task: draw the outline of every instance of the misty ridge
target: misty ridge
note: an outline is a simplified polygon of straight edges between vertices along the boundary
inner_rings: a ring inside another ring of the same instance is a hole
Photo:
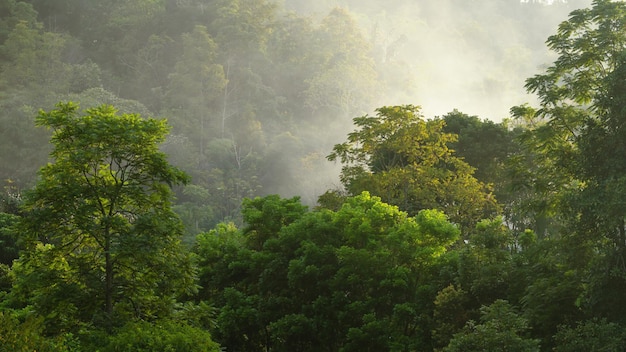
[[[57,101],[73,100],[83,108],[110,103],[122,111],[166,118],[173,129],[163,148],[172,162],[192,175],[192,184],[178,191],[178,210],[192,233],[201,232],[224,220],[238,220],[241,198],[277,193],[283,196],[300,196],[305,204],[313,205],[326,190],[340,188],[339,165],[325,160],[335,144],[340,143],[353,128],[352,118],[373,113],[377,107],[408,104],[421,105],[424,117],[430,119],[455,110],[498,123],[509,117],[509,108],[536,99],[525,92],[524,82],[553,59],[544,42],[573,9],[589,6],[590,1],[375,1],[203,1],[199,0],[103,2],[91,5],[83,1],[5,1],[3,5],[0,39],[2,43],[1,110],[1,178],[8,188],[18,192],[33,185],[37,169],[46,163],[48,148],[46,132],[33,127],[33,117],[39,109],[51,109]]]

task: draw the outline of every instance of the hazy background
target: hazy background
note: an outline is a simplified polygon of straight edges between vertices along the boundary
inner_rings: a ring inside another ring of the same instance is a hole
[[[380,106],[408,104],[420,105],[426,119],[441,116],[456,109],[464,113],[497,122],[509,117],[509,111],[512,106],[535,102],[536,98],[525,91],[525,79],[541,72],[557,58],[546,47],[545,41],[557,31],[559,23],[567,19],[570,11],[591,6],[591,0],[546,1],[492,0],[399,0],[381,1],[335,0],[312,1],[302,0],[284,0],[285,8],[317,20],[321,19],[337,6],[347,9],[354,17],[372,47],[372,55],[376,60],[380,79],[385,82],[384,93],[370,102],[367,113]],[[297,191],[306,204],[314,204],[317,197],[327,189],[338,187],[339,165],[319,159],[319,167],[306,178],[307,183],[299,187]],[[323,137],[312,137],[327,150],[335,143],[344,142],[346,134],[352,130],[351,116],[343,116],[335,122]],[[285,194],[295,194],[286,190]]]
[[[318,195],[341,186],[338,178],[340,165],[325,160],[335,144],[342,143],[353,129],[352,118],[373,113],[377,107],[406,104],[420,105],[427,120],[455,110],[497,122],[508,117],[510,107],[535,100],[524,90],[524,81],[555,60],[544,43],[573,10],[590,6],[591,0],[546,1],[492,0],[397,0],[377,1],[349,0],[103,0],[96,2],[82,0],[0,1],[0,186],[17,194],[35,183],[37,170],[49,160],[49,133],[33,125],[38,109],[51,110],[58,101],[76,101],[84,108],[110,103],[122,111],[167,118],[173,130],[163,148],[173,163],[192,175],[193,185],[177,191],[179,212],[196,233],[225,220],[239,220],[241,199],[276,193],[284,197],[299,196],[306,205],[315,205]]]
[[[393,96],[375,102],[375,106],[411,103],[421,105],[427,117],[439,116],[456,108],[465,113],[494,121],[500,121],[508,116],[510,107],[526,102],[534,102],[534,97],[527,95],[524,86],[525,79],[541,71],[543,67],[555,59],[546,48],[545,42],[549,36],[555,34],[559,23],[567,19],[572,10],[589,7],[591,0],[446,0],[336,1],[285,0],[285,6],[292,10],[320,18],[335,6],[342,6],[355,13],[359,23],[374,45],[376,54],[388,62],[399,63],[408,70],[398,73]]]

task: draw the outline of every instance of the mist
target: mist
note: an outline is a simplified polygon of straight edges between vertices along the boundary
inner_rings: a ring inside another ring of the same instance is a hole
[[[525,92],[524,81],[555,60],[544,43],[571,11],[589,6],[592,0],[544,1],[494,0],[388,1],[334,0],[240,0],[236,2],[200,0],[74,2],[33,0],[18,3],[0,15],[0,118],[3,124],[0,133],[0,180],[6,180],[4,186],[23,190],[35,184],[37,170],[47,162],[49,148],[47,132],[35,129],[33,119],[39,109],[49,110],[59,101],[75,100],[84,108],[111,103],[121,111],[166,118],[173,129],[164,149],[174,164],[192,175],[194,187],[178,192],[181,214],[200,214],[186,220],[201,231],[223,220],[239,220],[241,199],[272,194],[301,197],[303,203],[313,206],[324,191],[342,188],[339,178],[341,165],[325,160],[335,144],[342,143],[354,128],[352,119],[384,106],[412,104],[421,106],[424,117],[430,119],[455,111],[497,122],[507,118],[511,107],[536,100]]]
[[[527,94],[524,85],[526,79],[538,73],[556,58],[549,52],[545,44],[548,37],[556,33],[559,23],[567,19],[570,12],[576,9],[589,7],[591,0],[508,0],[474,1],[445,0],[441,1],[420,1],[398,0],[389,2],[365,1],[323,1],[313,4],[300,0],[286,0],[286,7],[304,14],[321,17],[334,6],[342,6],[352,11],[373,45],[374,55],[385,65],[401,66],[405,70],[391,81],[387,95],[382,99],[375,101],[375,106],[395,105],[412,103],[421,106],[426,117],[440,116],[455,109],[482,118],[498,122],[509,116],[509,110],[512,106],[536,101],[534,96]]]
[[[319,195],[329,189],[341,189],[338,176],[341,167],[323,159],[335,143],[342,143],[353,128],[351,122],[353,117],[374,113],[374,109],[383,106],[412,104],[421,106],[425,119],[440,116],[455,110],[499,123],[509,117],[510,107],[526,103],[535,104],[537,99],[524,88],[526,79],[540,72],[557,58],[547,48],[546,39],[557,32],[559,24],[567,19],[572,10],[589,7],[591,0],[543,1],[496,0],[490,1],[462,1],[458,0],[426,1],[397,0],[389,2],[344,0],[311,2],[302,0],[285,0],[285,8],[320,21],[335,7],[345,8],[353,16],[371,47],[371,56],[375,59],[380,80],[385,82],[385,88],[364,110],[336,118],[323,135],[308,134],[303,138],[315,146],[308,159],[310,168],[299,178],[306,181],[290,191],[286,185],[277,189],[278,193],[301,196],[305,204],[314,205]]]

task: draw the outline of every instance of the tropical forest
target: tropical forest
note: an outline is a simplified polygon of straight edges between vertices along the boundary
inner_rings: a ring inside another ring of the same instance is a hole
[[[0,352],[62,351],[141,352],[318,352],[626,351],[626,2],[614,0],[318,0],[0,0]]]

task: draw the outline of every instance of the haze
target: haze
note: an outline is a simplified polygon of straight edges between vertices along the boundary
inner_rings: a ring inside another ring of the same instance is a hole
[[[502,0],[384,1],[374,1],[364,2],[353,0],[311,2],[302,0],[286,0],[286,7],[319,17],[325,14],[334,6],[343,6],[358,14],[359,23],[375,45],[378,55],[387,55],[387,60],[399,62],[410,68],[410,74],[400,76],[396,82],[394,95],[384,101],[376,101],[376,106],[412,103],[421,105],[427,117],[439,116],[454,109],[494,121],[499,121],[509,116],[510,107],[526,102],[534,102],[534,97],[527,94],[524,88],[525,79],[537,73],[554,59],[544,43],[550,35],[555,34],[559,23],[567,19],[569,13],[575,9],[588,7],[592,0]]]
[[[205,215],[204,230],[222,220],[237,218],[242,198],[262,195],[301,196],[305,204],[314,205],[319,195],[330,189],[339,188],[339,165],[327,161],[325,156],[353,130],[352,120],[382,106],[410,104],[422,106],[425,119],[440,116],[457,109],[463,113],[498,122],[509,116],[510,107],[535,100],[524,89],[524,80],[536,74],[554,60],[544,43],[573,9],[588,7],[592,1],[444,0],[438,1],[276,0],[274,9],[264,1],[219,2],[201,0],[108,2],[90,4],[80,1],[32,1],[32,12],[22,5],[4,11],[0,27],[2,46],[0,85],[3,127],[1,131],[0,177],[8,188],[26,189],[34,183],[37,169],[46,163],[49,146],[46,132],[33,127],[33,119],[39,109],[50,109],[61,100],[75,100],[85,107],[111,103],[121,111],[168,118],[173,130],[164,148],[174,163],[192,174],[194,185],[179,195],[179,200]]]

